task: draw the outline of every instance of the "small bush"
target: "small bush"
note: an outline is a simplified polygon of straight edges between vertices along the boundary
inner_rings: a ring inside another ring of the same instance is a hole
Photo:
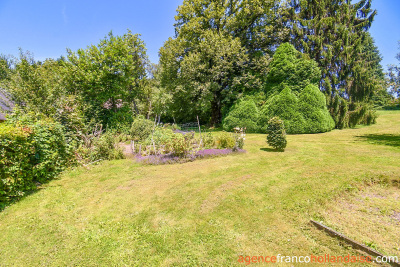
[[[124,158],[122,150],[118,147],[117,143],[117,139],[110,131],[93,138],[88,144],[82,144],[76,151],[77,156],[78,154],[78,159],[81,163],[86,164],[102,160],[109,160],[120,159]]]
[[[267,139],[267,143],[274,148],[278,150],[284,151],[287,145],[286,134],[283,121],[277,117],[274,117],[269,121],[267,129],[267,135],[268,133]]]
[[[184,157],[190,152],[191,148],[191,142],[190,144],[191,139],[189,138],[184,138],[186,137],[181,134],[177,133],[172,137],[171,143],[172,151],[173,151],[173,155],[180,157]]]
[[[248,100],[243,100],[233,106],[228,114],[223,121],[223,127],[225,131],[231,131],[237,127],[242,128],[246,128],[246,132],[258,132],[259,128],[257,123],[259,119],[259,111],[254,101],[250,99]]]
[[[220,149],[227,148],[232,149],[235,147],[236,143],[236,141],[232,134],[225,132],[223,132],[217,136],[216,141],[217,147]]]
[[[208,134],[204,134],[202,138],[203,142],[203,147],[209,149],[213,148],[215,145],[215,140],[213,135],[211,134],[213,133],[206,133]]]
[[[143,118],[138,118],[132,123],[131,132],[131,137],[136,141],[141,142],[147,139],[152,132],[154,128],[154,122],[151,121]]]

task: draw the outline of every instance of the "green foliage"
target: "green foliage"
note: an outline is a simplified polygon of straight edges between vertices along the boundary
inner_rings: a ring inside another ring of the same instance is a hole
[[[30,54],[20,51],[20,58],[15,62],[15,66],[11,71],[8,78],[3,85],[11,97],[13,102],[21,107],[26,112],[40,113],[52,118],[56,114],[63,104],[64,100],[67,96],[63,81],[66,74],[62,62],[49,59],[43,62],[36,62]]]
[[[292,9],[290,21],[291,21],[292,42],[298,50],[303,51],[316,60],[322,72],[321,82],[321,86],[328,96],[334,98],[338,92],[343,95],[344,91],[350,96],[358,95],[358,91],[353,93],[350,89],[350,82],[353,76],[353,68],[360,59],[365,62],[367,58],[362,54],[364,33],[368,30],[372,23],[377,12],[371,8],[371,0],[361,0],[354,3],[346,0],[332,1],[328,0],[316,1],[301,0],[288,2]]]
[[[216,141],[217,147],[220,149],[228,148],[231,149],[235,148],[236,144],[236,141],[234,137],[231,133],[225,132],[223,132],[218,135],[217,134]]]
[[[0,124],[0,208],[13,198],[17,198],[23,196],[26,191],[30,191],[36,187],[33,181],[33,169],[32,158],[35,153],[35,147],[31,137],[32,132],[30,128],[14,127],[10,125]]]
[[[260,91],[264,82],[271,52],[276,44],[287,35],[288,31],[282,28],[284,24],[281,16],[280,1],[272,0],[218,1],[185,0],[177,11],[175,28],[176,38],[170,38],[160,50],[160,63],[162,67],[161,84],[172,94],[171,110],[175,118],[180,121],[193,121],[197,114],[203,121],[211,119],[211,124],[215,125],[221,123],[222,117],[222,108],[228,107],[240,97],[242,92]]]
[[[202,135],[203,147],[207,149],[213,148],[215,146],[215,142],[216,142],[214,137],[212,133],[207,133]]]
[[[72,148],[67,143],[64,133],[64,129],[62,125],[49,119],[43,119],[27,126],[32,128],[33,133],[32,137],[35,150],[33,173],[35,181],[42,183],[49,181],[55,177],[68,166],[72,164],[73,157]]]
[[[181,134],[177,133],[172,136],[172,137],[170,145],[171,145],[172,151],[175,156],[184,157],[190,152],[192,147],[191,145],[192,137],[194,136],[185,136]]]
[[[92,45],[85,49],[80,49],[76,52],[68,51],[68,60],[64,64],[68,74],[66,78],[66,85],[68,92],[79,96],[85,117],[89,120],[93,119],[111,127],[118,121],[124,125],[130,125],[132,114],[131,105],[135,105],[135,100],[141,95],[143,87],[142,84],[146,75],[145,64],[147,60],[146,52],[144,44],[137,34],[133,34],[130,31],[122,36],[115,36],[111,33],[96,46]]]
[[[392,65],[389,66],[388,81],[389,79],[389,86],[393,94],[397,95],[398,98],[400,95],[400,65],[398,66],[392,64]],[[400,62],[400,53],[398,53],[396,57]],[[399,42],[399,50],[400,48],[400,40]]]
[[[137,117],[132,124],[131,130],[130,133],[133,140],[140,142],[145,140],[150,136],[153,131],[154,127],[154,122],[151,121],[140,117]]]
[[[26,192],[36,188],[36,182],[44,183],[54,178],[67,167],[73,164],[73,158],[72,147],[67,144],[62,125],[50,119],[38,119],[30,115],[22,117],[20,120],[12,120],[0,125],[0,152],[1,156],[0,167],[0,179],[1,183],[0,190],[0,202],[4,203],[14,198],[22,197]]]
[[[287,132],[291,134],[314,133],[326,132],[331,130],[335,127],[334,122],[327,109],[325,97],[323,93],[321,93],[317,87],[313,85],[309,85],[300,93],[298,97],[287,87],[277,95],[272,96],[262,108],[259,123],[260,126],[268,124],[268,121],[274,117],[279,117],[284,121]],[[264,132],[266,129],[264,126]]]
[[[257,132],[259,129],[257,123],[259,119],[259,111],[256,105],[253,100],[244,100],[240,101],[232,107],[230,111],[223,121],[223,127],[225,131],[231,131],[235,128],[239,127],[240,128],[246,128],[246,132]]]
[[[282,120],[277,117],[273,117],[268,123],[267,132],[267,143],[274,148],[278,150],[284,151],[287,145],[286,134],[285,130],[284,123]]]
[[[90,141],[83,143],[79,147],[75,152],[79,161],[82,165],[93,163],[99,161],[106,160],[123,159],[124,157],[122,150],[118,146],[118,141],[112,132],[105,132],[107,133],[96,135],[98,136],[86,137],[91,139]]]
[[[115,136],[111,133],[106,133],[102,135],[101,135],[94,144],[94,152],[95,158],[92,158],[92,160],[103,159],[110,160],[119,159],[123,159],[124,157],[122,150],[118,148],[116,143]]]
[[[283,87],[288,87],[295,92],[299,92],[304,88],[310,84],[315,84],[317,85],[321,77],[321,72],[317,64],[314,60],[307,59],[304,55],[295,49],[294,46],[288,43],[281,44],[276,51],[269,66],[270,71],[267,76],[266,90],[268,94],[274,93]]]
[[[317,86],[309,85],[300,93],[299,98],[299,110],[305,119],[305,123],[303,133],[315,133],[326,132],[330,131],[335,127],[335,123],[328,110],[326,104],[326,98],[323,93],[319,90]]]

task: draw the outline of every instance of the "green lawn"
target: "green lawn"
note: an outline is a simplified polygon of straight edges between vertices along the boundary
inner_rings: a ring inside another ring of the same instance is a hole
[[[288,149],[283,153],[271,151],[266,144],[264,135],[255,134],[247,135],[245,148],[248,153],[197,161],[179,165],[153,166],[140,166],[129,160],[106,162],[89,170],[77,169],[67,173],[0,213],[0,266],[183,266],[231,266],[237,264],[239,255],[301,255],[318,254],[344,255],[356,253],[353,249],[315,229],[309,223],[309,219],[316,219],[338,230],[387,254],[400,256],[400,239],[398,235],[400,224],[400,111],[382,111],[376,125],[354,129],[336,130],[326,134],[288,136]]]

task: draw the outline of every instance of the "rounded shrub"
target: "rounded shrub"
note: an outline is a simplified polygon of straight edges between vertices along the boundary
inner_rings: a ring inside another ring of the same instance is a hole
[[[287,133],[292,134],[297,134],[320,133],[330,131],[335,127],[335,123],[328,110],[326,104],[326,99],[323,93],[314,85],[309,85],[302,90],[298,97],[293,93],[289,87],[287,87],[278,94],[272,96],[262,108],[260,113],[259,126],[266,125],[271,118],[278,117],[284,121]],[[267,130],[263,127],[264,132]]]
[[[331,131],[335,127],[335,123],[327,108],[326,103],[326,99],[325,95],[321,92],[317,86],[313,85],[309,85],[299,94],[299,109],[300,113],[304,116],[306,122],[303,128],[303,133],[319,133]]]
[[[267,132],[267,143],[274,148],[278,150],[284,151],[287,145],[286,134],[283,121],[277,117],[273,117],[268,123]]]
[[[259,111],[254,101],[250,99],[246,100],[243,100],[237,103],[233,106],[228,114],[223,121],[223,127],[225,131],[231,131],[237,127],[242,128],[246,128],[246,132],[258,132],[259,128],[257,123],[259,119]]]
[[[234,137],[231,133],[223,132],[216,137],[216,143],[218,148],[221,149],[227,148],[232,149],[236,146],[236,141]]]
[[[266,89],[268,95],[274,92],[279,91],[279,87],[282,85],[288,86],[292,91],[299,92],[309,84],[317,84],[321,77],[321,72],[316,62],[307,58],[304,54],[296,50],[294,46],[288,43],[284,43],[278,47],[269,66],[270,71],[267,76]]]
[[[132,139],[136,141],[141,142],[147,139],[147,138],[152,132],[154,128],[154,122],[151,121],[140,117],[136,118],[132,124],[131,131],[130,131]]]
[[[302,133],[304,132],[303,128],[306,123],[303,115],[299,111],[298,107],[299,103],[299,99],[292,91],[289,87],[287,87],[279,93],[271,97],[262,108],[260,114],[259,124],[262,128],[263,133],[267,131],[266,126],[270,120],[274,117],[278,117],[282,119],[285,123],[286,129],[288,133],[293,134]]]

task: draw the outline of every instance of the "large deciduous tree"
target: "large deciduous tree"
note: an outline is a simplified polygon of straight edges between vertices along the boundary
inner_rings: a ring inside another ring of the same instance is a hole
[[[275,45],[288,36],[279,15],[280,10],[279,1],[270,0],[185,0],[178,10],[175,27],[176,37],[168,40],[160,51],[162,70],[162,83],[173,95],[174,116],[182,120],[195,118],[196,113],[206,118],[210,114],[212,124],[220,124],[222,117],[222,109],[225,105],[229,105],[240,96],[242,92],[260,88],[266,73],[266,67]]]

